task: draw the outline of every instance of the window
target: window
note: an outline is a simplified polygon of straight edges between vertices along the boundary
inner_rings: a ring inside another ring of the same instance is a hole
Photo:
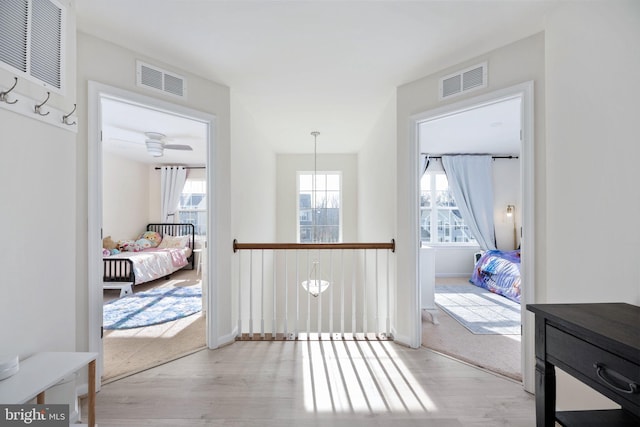
[[[445,174],[441,172],[424,173],[421,180],[420,203],[420,225],[421,241],[426,244],[442,243],[457,244],[475,244],[476,242],[463,220],[452,195],[449,189],[448,181]]]
[[[0,59],[0,66],[18,74],[19,76],[45,84],[45,87],[59,93],[63,92],[64,35],[65,27],[65,8],[55,0],[1,0],[0,5]]]
[[[207,210],[206,205],[206,180],[201,180],[187,179],[181,195],[178,210],[178,222],[183,223],[190,223],[194,225],[196,235],[206,235]]]
[[[342,238],[341,217],[341,174],[337,172],[319,172],[315,175],[316,181],[314,186],[314,172],[298,172],[298,243],[304,243],[325,242],[323,243],[340,242]]]

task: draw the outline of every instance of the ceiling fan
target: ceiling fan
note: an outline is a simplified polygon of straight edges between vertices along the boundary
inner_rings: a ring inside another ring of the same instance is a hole
[[[155,132],[145,132],[146,140],[145,138],[145,143],[148,153],[155,157],[162,157],[165,149],[178,150],[189,151],[193,151],[193,148],[191,146],[182,144],[167,144],[164,140],[166,136],[164,134]]]

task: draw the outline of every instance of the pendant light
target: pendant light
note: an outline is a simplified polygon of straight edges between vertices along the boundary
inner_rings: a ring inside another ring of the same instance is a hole
[[[321,279],[320,263],[319,259],[314,259],[312,263],[307,279],[300,284],[308,293],[315,297],[316,297],[330,286],[330,282]],[[312,228],[313,232],[312,242],[317,244],[318,240],[316,229],[317,208],[316,201],[317,179],[317,136],[321,133],[317,131],[310,132],[314,139],[314,169],[312,181]],[[320,253],[318,250],[318,258]]]

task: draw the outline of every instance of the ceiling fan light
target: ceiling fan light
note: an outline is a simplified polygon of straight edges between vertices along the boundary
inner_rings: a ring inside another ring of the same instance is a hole
[[[145,142],[148,153],[152,155],[154,157],[159,157],[163,156],[163,143],[159,141],[151,140],[146,140]]]

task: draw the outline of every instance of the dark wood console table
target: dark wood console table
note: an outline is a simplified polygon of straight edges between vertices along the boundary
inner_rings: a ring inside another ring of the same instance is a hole
[[[640,426],[640,307],[622,303],[595,303],[591,304],[528,304],[527,309],[535,314],[535,347],[536,367],[535,371],[536,423],[538,427],[553,427],[557,421],[564,426]],[[561,369],[620,405],[622,409],[555,412],[556,390],[555,366]]]

